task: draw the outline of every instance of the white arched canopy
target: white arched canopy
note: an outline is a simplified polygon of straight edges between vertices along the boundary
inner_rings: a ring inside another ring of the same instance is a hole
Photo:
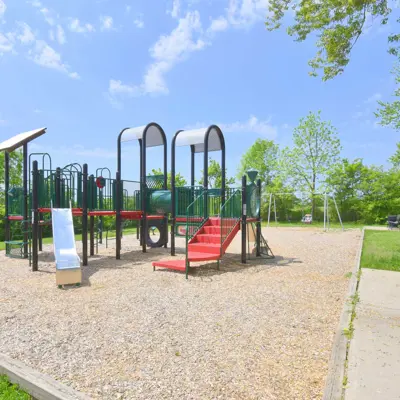
[[[154,147],[164,145],[165,141],[165,137],[164,133],[162,129],[159,125],[155,124],[150,124],[132,128],[128,128],[123,131],[121,135],[121,142],[126,142],[136,140],[143,140],[144,135],[146,135],[146,147]]]
[[[221,130],[216,126],[214,125],[208,128],[202,128],[184,131],[179,132],[177,136],[175,141],[175,145],[179,147],[182,146],[193,146],[194,153],[200,153],[204,152],[205,147],[206,135],[209,131],[208,138],[208,152],[223,150],[223,139]]]

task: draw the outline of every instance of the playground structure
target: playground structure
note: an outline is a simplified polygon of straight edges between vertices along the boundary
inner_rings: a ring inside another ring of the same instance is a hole
[[[115,180],[108,168],[98,168],[95,175],[89,175],[87,164],[72,163],[62,168],[53,168],[50,155],[46,153],[33,153],[28,156],[28,143],[47,132],[43,128],[18,135],[0,144],[0,151],[5,151],[5,232],[6,254],[11,257],[28,258],[34,272],[38,270],[38,254],[42,249],[42,228],[52,224],[52,209],[70,209],[73,217],[81,218],[82,234],[82,264],[88,265],[88,253],[93,256],[97,234],[95,227],[95,217],[102,228],[102,218],[109,216],[115,216],[116,240],[116,259],[121,258],[122,221],[137,221],[140,231],[139,238],[143,253],[150,247],[168,247],[168,227],[171,226],[171,255],[175,255],[175,236],[183,236],[186,240],[186,251],[185,260],[174,260],[155,262],[152,266],[184,271],[188,277],[190,262],[203,261],[219,261],[238,232],[242,231],[242,249],[241,262],[246,263],[249,236],[248,223],[254,233],[256,256],[262,256],[261,243],[267,244],[262,237],[260,212],[261,182],[256,180],[257,171],[248,171],[249,182],[243,177],[241,187],[227,188],[225,182],[225,141],[221,129],[214,124],[208,128],[176,132],[172,142],[172,154],[171,189],[167,188],[167,141],[162,127],[154,122],[144,126],[123,129],[117,139],[117,170]],[[137,140],[139,144],[140,160],[140,179],[136,181],[122,179],[122,143]],[[191,150],[191,186],[175,187],[175,153],[178,146],[189,146]],[[221,151],[222,181],[221,188],[208,188],[208,154],[213,151]],[[23,157],[23,172],[22,187],[10,185],[10,160],[9,153],[22,147]],[[147,148],[163,146],[163,175],[146,175]],[[195,153],[204,153],[203,186],[195,186]],[[155,243],[150,234],[156,227],[161,234]],[[19,237],[14,236],[19,229]],[[89,232],[90,244],[88,249]]]

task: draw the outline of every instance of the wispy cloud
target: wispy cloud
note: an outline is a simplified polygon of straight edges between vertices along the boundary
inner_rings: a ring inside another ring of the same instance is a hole
[[[123,84],[120,80],[110,79],[109,93],[114,96],[119,94],[133,96],[143,95],[151,93],[153,94],[168,93],[168,88],[165,81],[164,75],[174,66],[189,56],[190,53],[203,49],[207,45],[202,38],[202,30],[199,13],[196,11],[187,13],[185,17],[180,19],[176,28],[168,35],[162,35],[149,51],[154,62],[148,67],[143,79],[142,85],[131,85]]]
[[[375,93],[369,97],[367,99],[365,102],[366,104],[370,104],[375,103],[382,98],[382,97],[381,93],[377,92],[378,93]]]
[[[5,35],[0,32],[0,55],[4,54],[5,53],[12,52],[14,47],[14,38],[12,34],[7,34]]]
[[[62,45],[66,43],[66,37],[65,32],[62,26],[61,25],[57,25],[56,33],[56,37],[59,44]]]
[[[135,18],[134,23],[137,28],[143,28],[144,26],[143,14],[140,14]]]
[[[110,16],[100,16],[101,30],[104,31],[110,30],[113,29],[113,18]]]
[[[251,115],[248,120],[243,121],[239,121],[228,123],[221,123],[223,122],[216,123],[221,129],[225,133],[235,133],[244,135],[251,133],[271,139],[277,138],[278,126],[271,124],[271,119],[261,120],[255,116]],[[184,128],[185,130],[192,129],[197,129],[210,126],[212,122],[205,123],[203,122],[197,122],[197,123],[189,125]]]
[[[50,69],[54,69],[67,75],[73,79],[79,79],[79,74],[75,72],[71,72],[70,68],[67,64],[62,61],[61,55],[57,52],[43,40],[37,40],[34,47],[29,51],[28,56],[32,61],[41,66]]]
[[[31,28],[27,23],[23,22],[17,22],[17,24],[22,31],[17,37],[20,42],[25,45],[33,43],[35,40],[35,36]]]
[[[173,0],[172,8],[170,11],[166,11],[174,18],[177,18],[179,15],[181,6],[180,1],[181,0]]]
[[[179,0],[173,0],[172,9],[167,12],[178,19],[178,24],[168,35],[161,35],[157,41],[149,50],[152,62],[147,68],[141,84],[126,84],[115,78],[110,80],[108,99],[116,100],[115,96],[136,96],[150,94],[168,94],[169,90],[165,79],[166,75],[174,66],[188,58],[193,53],[199,51],[211,45],[217,33],[224,31],[231,27],[239,28],[248,27],[257,22],[262,21],[268,11],[269,0],[229,0],[229,5],[224,15],[211,20],[208,29],[203,29],[199,11],[188,11],[184,17],[178,18],[181,12],[181,4]],[[114,85],[117,81],[120,85]]]
[[[88,23],[84,23],[82,24],[80,20],[77,18],[73,18],[75,19],[71,19],[69,24],[68,27],[71,32],[78,33],[87,33],[94,32],[95,30],[94,26],[92,24]]]
[[[7,7],[3,0],[0,0],[0,21],[3,18],[6,11]]]

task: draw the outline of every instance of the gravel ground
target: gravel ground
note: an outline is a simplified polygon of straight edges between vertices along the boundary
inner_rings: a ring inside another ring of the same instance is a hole
[[[26,261],[7,259],[0,253],[0,351],[25,363],[95,398],[110,399],[319,399],[322,395],[333,340],[349,281],[345,276],[353,267],[360,237],[360,230],[326,233],[310,229],[267,228],[263,231],[276,256],[276,260],[251,260],[245,267],[239,263],[240,237],[233,242],[218,272],[214,266],[198,268],[186,281],[183,274],[162,270],[152,272],[151,261],[164,258],[168,250],[163,249],[151,250],[146,254],[140,253],[134,236],[124,238],[122,260],[114,260],[114,249],[100,248],[98,256],[90,258],[89,266],[84,268],[83,287],[60,290],[55,286],[55,273],[50,247],[45,247],[46,252],[41,254],[40,272],[31,273]]]

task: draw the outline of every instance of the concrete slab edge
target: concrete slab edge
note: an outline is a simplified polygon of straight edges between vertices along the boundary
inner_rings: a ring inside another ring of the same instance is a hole
[[[352,305],[351,304],[351,298],[356,292],[358,284],[361,257],[365,230],[363,227],[359,247],[356,256],[355,265],[350,280],[345,303],[343,307],[339,324],[335,336],[329,364],[323,397],[322,400],[341,400],[343,393],[343,382],[345,371],[345,365],[346,361],[348,344],[350,340],[343,333],[345,328],[348,328],[351,320]]]
[[[12,383],[18,384],[21,388],[23,390],[30,394],[34,399],[41,400],[91,400],[88,396],[78,392],[71,388],[57,381],[50,377],[35,370],[19,361],[0,353],[0,375],[7,375]]]

